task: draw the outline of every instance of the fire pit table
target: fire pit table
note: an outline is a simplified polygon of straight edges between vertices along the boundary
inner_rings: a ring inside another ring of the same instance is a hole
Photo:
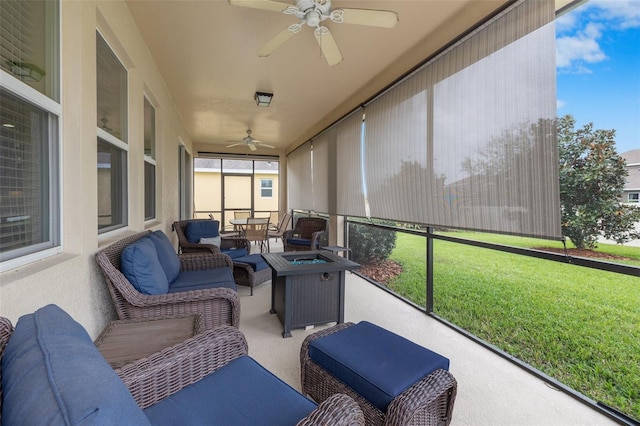
[[[332,322],[344,323],[345,271],[360,268],[358,264],[328,251],[298,251],[296,252],[270,253],[261,255],[272,269],[272,297],[270,314],[276,313],[284,328],[283,337],[291,337],[291,329]]]

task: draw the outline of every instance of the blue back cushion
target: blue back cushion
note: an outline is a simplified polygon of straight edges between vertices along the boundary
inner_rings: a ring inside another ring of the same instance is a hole
[[[437,369],[449,369],[448,359],[389,331],[368,322],[363,321],[344,330],[312,341],[309,348],[309,357],[319,365],[346,384],[382,411],[386,412],[387,407],[393,399],[413,384]]]
[[[129,281],[139,292],[150,295],[165,294],[168,292],[168,279],[160,263],[155,246],[151,239],[146,237],[140,239],[126,247],[121,254],[121,271]]]
[[[72,319],[66,312],[54,305],[49,305],[31,314],[21,317],[7,346],[2,361],[2,379],[3,401],[2,423],[10,425],[36,425],[55,424],[78,425],[145,425],[150,423],[136,403],[126,387],[97,349],[83,327]]]
[[[275,426],[294,425],[313,410],[316,405],[267,370],[248,356],[241,356],[203,379],[173,395],[144,410],[153,425],[271,425]]]
[[[201,238],[208,238],[215,237],[219,235],[219,221],[209,220],[200,220],[198,221],[190,222],[186,225],[185,230],[185,235],[187,239],[190,243],[199,243]]]
[[[164,232],[159,230],[150,234],[148,238],[153,242],[156,249],[157,255],[169,283],[175,280],[180,273],[180,262],[174,249],[172,244]]]
[[[287,238],[287,243],[292,245],[309,246],[311,245],[311,240],[309,239],[295,238],[289,238],[288,240]],[[319,245],[319,241],[316,242],[316,247],[320,246]]]

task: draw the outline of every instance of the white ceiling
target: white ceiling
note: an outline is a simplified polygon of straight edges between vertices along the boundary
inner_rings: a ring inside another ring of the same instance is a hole
[[[145,0],[126,0],[132,15],[182,116],[186,129],[198,150],[249,153],[248,146],[225,149],[230,142],[246,136],[246,128],[251,127],[255,138],[275,146],[277,150],[262,148],[256,154],[276,154],[289,150],[303,142],[379,91],[471,26],[501,6],[506,0],[451,0],[333,1],[333,8],[352,8],[390,10],[398,12],[400,22],[392,29],[354,25],[327,23],[344,57],[340,64],[330,67],[321,56],[311,28],[305,27],[269,57],[260,59],[255,52],[279,32],[296,21],[294,17],[274,12],[232,6],[223,0],[173,0],[167,1]],[[256,90],[275,94],[271,106],[267,108],[256,106],[253,97]]]

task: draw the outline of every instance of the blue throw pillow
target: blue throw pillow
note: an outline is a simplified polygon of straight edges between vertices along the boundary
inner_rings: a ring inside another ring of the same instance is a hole
[[[124,249],[121,255],[121,271],[133,286],[141,293],[150,295],[165,294],[168,292],[168,280],[160,263],[154,243],[148,238],[142,238]]]
[[[154,244],[156,249],[158,258],[169,283],[174,281],[180,273],[180,269],[181,265],[173,246],[164,232],[158,230],[149,235],[149,237]]]
[[[14,425],[149,425],[148,420],[131,395],[127,388],[97,349],[84,328],[56,305],[48,305],[33,313],[20,318],[2,359],[2,423]]]
[[[194,244],[199,243],[201,238],[208,238],[215,237],[219,235],[219,221],[209,220],[200,220],[198,221],[190,222],[186,225],[185,229],[185,233],[186,237],[189,242]]]

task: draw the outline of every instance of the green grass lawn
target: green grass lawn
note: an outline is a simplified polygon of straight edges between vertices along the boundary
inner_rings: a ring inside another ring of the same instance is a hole
[[[635,418],[640,418],[640,278],[479,248],[434,240],[434,312],[502,349],[591,398],[608,404]],[[398,232],[397,245],[389,258],[403,265],[403,273],[388,284],[390,288],[421,306],[425,306],[425,238]],[[497,243],[527,247],[519,237],[478,235]],[[635,258],[634,263],[640,265],[640,248],[631,248],[625,256]],[[530,248],[548,245],[548,241],[527,239]],[[620,250],[620,246],[600,245],[600,250]]]

